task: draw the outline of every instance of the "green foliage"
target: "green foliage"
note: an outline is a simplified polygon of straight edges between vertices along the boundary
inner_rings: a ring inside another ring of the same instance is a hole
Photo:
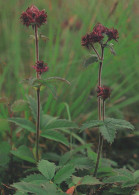
[[[36,129],[35,125],[30,121],[26,119],[22,118],[9,118],[8,121],[12,122],[21,127],[21,128],[25,128],[24,129],[29,131],[35,133],[35,129]]]
[[[23,145],[18,148],[18,149],[14,151],[14,150],[10,152],[13,154],[13,155],[23,160],[33,163],[35,163],[35,160],[32,153],[27,146]]]
[[[103,125],[103,121],[97,120],[93,120],[91,121],[90,121],[82,125],[81,128],[80,132],[81,132],[88,128],[98,127]]]
[[[59,142],[67,146],[69,146],[69,143],[67,139],[64,135],[57,131],[52,129],[53,130],[47,130],[41,134],[41,138],[42,137],[55,141]]]
[[[20,112],[25,111],[29,108],[28,107],[27,101],[23,100],[18,100],[14,102],[11,107],[11,111],[14,112]]]
[[[98,58],[97,55],[93,54],[95,55],[91,55],[91,57],[90,57],[85,60],[83,65],[85,66],[83,67],[87,67],[92,64],[96,62],[98,62]]]
[[[0,145],[0,167],[7,167],[8,164],[10,159],[9,152],[10,154],[10,145],[6,142],[1,142]]]
[[[0,132],[2,133],[4,131],[9,130],[9,125],[7,119],[4,119],[0,118]]]
[[[74,166],[69,164],[70,165],[66,165],[59,170],[57,172],[54,178],[54,182],[58,184],[62,183],[64,181],[72,176],[72,175],[75,171],[75,167]]]
[[[104,120],[104,125],[99,128],[102,135],[103,135],[104,139],[105,139],[110,143],[112,143],[114,141],[115,135],[117,131],[123,129],[127,129],[134,130],[134,126],[130,123],[124,120],[109,118],[108,118]]]
[[[42,174],[43,175],[45,176],[47,180],[51,180],[54,176],[55,172],[55,169],[56,167],[54,163],[50,163],[49,161],[45,160],[41,160],[38,164],[38,169]]]

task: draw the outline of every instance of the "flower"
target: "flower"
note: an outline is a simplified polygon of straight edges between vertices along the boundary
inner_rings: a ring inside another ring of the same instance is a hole
[[[37,25],[39,27],[43,24],[47,22],[47,15],[45,11],[45,10],[40,11],[36,6],[33,5],[29,7],[28,8],[25,12],[22,13],[20,19],[22,23],[28,27],[31,25]]]
[[[34,66],[32,67],[37,70],[35,71],[41,74],[44,72],[48,71],[47,63],[45,63],[42,61],[37,61],[36,66]]]
[[[107,33],[108,39],[109,41],[113,39],[113,40],[117,41],[118,37],[119,39],[119,34],[117,29],[111,28],[113,29],[107,29],[106,35]]]
[[[111,89],[109,87],[105,86],[102,87],[98,86],[97,91],[97,97],[101,97],[104,101],[108,98],[109,98],[111,93]]]
[[[86,46],[88,49],[89,47],[90,42],[91,44],[90,34],[86,34],[86,35],[82,37],[81,44],[82,46]]]
[[[106,27],[99,23],[98,24],[97,23],[93,29],[93,32],[96,32],[102,34],[102,33],[106,33],[107,29]]]

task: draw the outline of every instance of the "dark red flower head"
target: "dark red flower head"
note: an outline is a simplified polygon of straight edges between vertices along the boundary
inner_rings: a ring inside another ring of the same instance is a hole
[[[111,89],[108,87],[104,86],[102,87],[98,86],[97,91],[97,97],[101,97],[104,101],[108,98],[109,98],[111,93]]]
[[[100,33],[101,34],[106,33],[107,30],[108,29],[101,24],[99,22],[98,25],[97,23],[93,29],[93,32]]]
[[[39,61],[35,64],[37,65],[32,67],[37,70],[35,71],[39,73],[42,74],[44,72],[48,71],[47,63],[42,62],[44,61]]]
[[[36,6],[32,5],[32,6],[28,8],[25,12],[22,13],[20,19],[22,23],[28,27],[28,26],[33,25],[37,25],[39,27],[43,24],[47,22],[47,13],[46,15],[45,10],[40,11]]]
[[[91,43],[90,36],[90,34],[86,34],[86,35],[82,37],[81,44],[83,46],[87,46],[85,47],[89,48],[89,44]]]
[[[108,39],[109,41],[113,39],[113,40],[117,41],[118,37],[119,39],[119,34],[117,30],[118,29],[111,28],[113,29],[107,29],[106,35],[107,33]]]

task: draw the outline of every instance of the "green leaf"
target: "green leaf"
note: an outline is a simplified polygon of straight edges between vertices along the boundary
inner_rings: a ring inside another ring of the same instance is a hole
[[[55,99],[57,99],[56,87],[53,85],[48,83],[46,87],[48,88],[48,89],[52,94]]]
[[[41,136],[48,139],[52,140],[57,141],[67,146],[69,146],[69,143],[66,137],[62,134],[55,130],[47,130],[40,135]]]
[[[45,180],[46,182],[46,179],[43,175],[39,174],[33,174],[29,175],[21,181],[27,182],[31,182],[36,181],[42,180],[40,181]]]
[[[84,176],[82,181],[81,182],[80,186],[81,185],[95,185],[102,184],[102,182],[101,182],[97,179],[96,178],[89,175],[85,176]]]
[[[129,178],[125,176],[113,176],[108,178],[107,178],[102,181],[105,183],[114,183],[118,182],[121,183],[122,181],[122,183],[130,180],[129,179]]]
[[[41,120],[42,118],[41,123],[41,130],[43,130],[43,128],[44,128],[51,122],[57,119],[58,118],[45,114],[43,114]]]
[[[28,106],[27,102],[24,100],[18,100],[14,102],[11,107],[12,112],[21,112],[27,110]]]
[[[98,58],[97,55],[93,54],[95,55],[91,55],[91,57],[89,57],[89,58],[85,60],[83,65],[84,67],[88,67],[89,65],[94,63],[97,62],[98,62]]]
[[[70,129],[74,128],[78,128],[78,126],[73,122],[68,120],[62,119],[57,119],[59,120],[55,120],[49,123],[45,128],[48,130],[58,129],[65,128],[70,128]]]
[[[25,182],[17,182],[19,183],[14,183],[12,186],[18,189],[19,191],[24,192],[29,192],[37,195],[41,194],[42,195],[47,195],[45,194],[50,195],[56,195],[56,186],[53,184],[45,183],[45,185],[41,184],[43,185],[39,185]]]
[[[30,121],[26,119],[22,118],[9,118],[8,121],[12,122],[21,127],[31,132],[35,133],[36,129],[35,131],[36,128],[34,124]]]
[[[36,100],[31,96],[27,96],[28,101],[29,105],[30,108],[34,119],[36,122],[37,116],[37,100]],[[43,115],[42,107],[40,105],[40,122],[41,124],[41,119]]]
[[[10,127],[9,126],[8,120],[6,119],[2,119],[1,117],[0,122],[0,130],[1,132],[9,130]]]
[[[7,166],[10,160],[9,153],[10,155],[10,146],[8,142],[1,142],[0,145],[0,166],[4,167]]]
[[[117,130],[122,129],[127,129],[134,130],[134,126],[130,123],[124,120],[118,119],[108,118],[104,120],[104,125],[99,128],[101,133],[104,138],[105,139],[110,143],[112,143],[114,141],[115,135]]]
[[[32,153],[29,149],[29,148],[24,145],[20,146],[17,150],[13,151],[15,150],[11,151],[11,152],[13,155],[23,160],[33,163],[35,163],[35,160]]]
[[[75,172],[75,167],[74,169],[73,165],[67,165],[65,166],[59,170],[56,174],[54,178],[54,182],[58,184],[62,183],[62,182],[71,177],[74,172]]]
[[[103,125],[103,121],[97,120],[93,120],[89,122],[82,125],[80,132],[81,132],[88,128],[98,127]]]
[[[82,177],[80,177],[72,176],[72,180],[75,185],[95,185],[102,184],[102,182],[101,182],[97,179],[96,178],[89,175]]]
[[[47,178],[45,179],[51,180],[54,176],[55,172],[55,168],[56,168],[55,164],[50,162],[46,160],[41,160],[38,164],[38,170]]]
[[[94,167],[94,162],[90,159],[86,157],[84,157],[80,155],[80,156],[77,155],[73,157],[72,158],[68,163],[69,164],[75,165],[73,166],[77,169],[81,169],[81,170],[85,169],[89,170],[87,169],[90,169]]]
[[[135,180],[139,178],[139,170],[136,170],[133,175]]]
[[[130,181],[126,181],[126,182],[122,184],[122,188],[128,187],[132,187],[138,185],[138,182],[133,180],[128,180]]]
[[[70,85],[70,82],[64,78],[58,77],[50,77],[48,78],[47,78],[43,81],[47,82],[60,81],[64,82],[69,85]]]

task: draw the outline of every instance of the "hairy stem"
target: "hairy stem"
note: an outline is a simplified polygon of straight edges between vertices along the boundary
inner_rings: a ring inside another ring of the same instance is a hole
[[[102,138],[101,134],[99,134],[99,142],[98,146],[97,159],[95,168],[93,176],[96,177],[99,164],[100,157],[103,145],[103,136]],[[104,52],[104,48],[101,44],[101,60],[99,68],[98,79],[98,86],[101,87],[101,77],[103,62]],[[101,99],[102,98],[98,97],[98,119],[101,120]],[[103,121],[103,118],[102,119]]]
[[[40,88],[38,88],[37,91],[37,118],[36,133],[36,160],[38,163],[39,159],[39,139],[40,123]],[[36,57],[36,64],[39,60],[39,49],[38,36],[38,32],[37,25],[35,25],[35,41]],[[39,73],[37,71],[37,75],[36,76],[38,80],[40,77]]]

